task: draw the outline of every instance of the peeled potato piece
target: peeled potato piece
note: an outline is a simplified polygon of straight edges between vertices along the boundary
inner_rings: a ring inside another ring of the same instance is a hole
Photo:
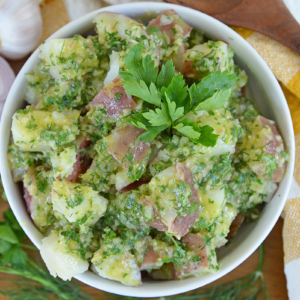
[[[84,260],[78,256],[74,250],[80,246],[74,241],[68,245],[65,237],[61,235],[61,232],[53,230],[50,235],[42,240],[42,245],[40,251],[42,257],[50,273],[53,277],[57,276],[64,280],[71,280],[71,278],[75,276],[83,273],[88,270],[89,265],[88,261]]]
[[[92,263],[92,270],[96,273],[105,278],[118,281],[125,285],[132,286],[139,286],[141,283],[141,274],[139,269],[136,263],[135,257],[132,255],[128,246],[122,246],[120,238],[114,238],[109,245],[107,244],[101,247],[94,255],[91,261]]]

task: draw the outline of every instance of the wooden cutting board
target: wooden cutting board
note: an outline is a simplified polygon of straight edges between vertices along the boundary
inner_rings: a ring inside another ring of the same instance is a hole
[[[282,0],[165,0],[165,2],[181,5],[195,9],[214,17],[224,23],[230,25],[238,26],[251,29],[257,31],[277,40],[299,53],[300,53],[300,25],[294,18],[286,7]]]

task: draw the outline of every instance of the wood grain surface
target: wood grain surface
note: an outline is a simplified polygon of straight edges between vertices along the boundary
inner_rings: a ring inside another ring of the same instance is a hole
[[[265,241],[265,253],[264,270],[263,272],[266,279],[266,282],[270,292],[271,300],[288,300],[286,285],[286,281],[284,273],[283,255],[282,232],[283,223],[282,219],[279,219],[275,226]],[[223,283],[242,277],[252,272],[256,268],[258,260],[258,253],[256,250],[247,260],[234,270],[211,285]],[[102,300],[107,293],[104,293],[94,288],[88,286],[82,283],[79,283],[83,290],[96,300]],[[27,58],[17,61],[8,61],[17,75]],[[2,214],[9,206],[7,202],[0,198],[0,220],[2,220]],[[2,288],[7,287],[7,282],[1,281],[1,279],[6,279],[12,277],[5,274],[0,273],[0,292]],[[40,259],[39,253],[34,251],[29,255],[34,259]],[[5,296],[0,296],[0,300],[8,300]],[[113,300],[113,296],[109,298]],[[30,243],[29,239],[27,242]]]
[[[286,7],[282,0],[201,0],[165,0],[165,2],[177,4],[189,7],[210,15],[226,24],[238,26],[251,29],[262,33],[281,42],[292,49],[300,53],[300,26]]]

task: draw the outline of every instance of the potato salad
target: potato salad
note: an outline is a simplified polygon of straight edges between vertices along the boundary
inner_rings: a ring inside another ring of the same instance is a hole
[[[270,201],[284,174],[288,157],[282,137],[274,122],[262,116],[254,104],[245,97],[247,74],[234,63],[234,52],[227,43],[208,39],[202,32],[195,30],[182,20],[174,10],[167,10],[151,20],[147,26],[124,15],[103,11],[95,17],[95,35],[84,37],[78,34],[71,38],[47,40],[39,48],[40,61],[31,73],[26,75],[27,85],[24,97],[28,105],[14,114],[12,122],[12,137],[7,156],[14,182],[22,182],[27,209],[35,225],[43,235],[41,254],[51,274],[67,280],[90,269],[101,277],[137,287],[142,283],[141,273],[156,280],[171,280],[217,272],[220,267],[215,250],[224,245],[233,237],[243,221],[253,221],[258,218],[265,202]]]

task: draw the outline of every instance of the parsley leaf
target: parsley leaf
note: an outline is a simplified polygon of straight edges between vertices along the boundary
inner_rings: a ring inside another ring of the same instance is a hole
[[[215,72],[204,78],[198,84],[194,84],[189,88],[186,83],[182,74],[176,74],[174,65],[171,60],[163,64],[160,73],[150,55],[143,57],[143,44],[141,43],[131,48],[125,58],[125,65],[128,71],[120,71],[119,74],[123,80],[122,83],[126,93],[140,98],[149,104],[144,106],[144,110],[139,113],[133,114],[126,119],[126,122],[146,131],[139,136],[136,140],[149,142],[155,138],[158,134],[165,130],[171,135],[173,128],[189,138],[195,143],[200,143],[204,145],[213,147],[217,141],[218,135],[213,134],[214,129],[208,125],[200,126],[189,118],[183,118],[190,112],[201,110],[215,110],[221,108],[228,100],[231,94],[231,88],[239,78],[235,74],[230,74],[226,71],[222,72]]]
[[[148,127],[148,131],[147,131],[143,133],[139,136],[138,135],[137,140],[147,142],[145,143],[152,141],[157,135],[163,131],[168,128],[168,125],[161,125],[163,126],[158,126]]]
[[[154,110],[150,110],[147,112],[141,114],[150,122],[152,126],[156,126],[169,125],[171,124],[171,120],[168,114],[165,114],[162,109],[157,108]],[[165,109],[165,105],[163,105],[164,110]]]
[[[184,118],[180,123],[175,126],[174,127],[174,128],[183,134],[193,139],[196,139],[200,137],[200,128],[195,122],[191,122],[191,119],[189,118]]]
[[[13,231],[9,226],[2,224],[4,225],[0,225],[0,239],[10,243],[15,244],[19,243],[19,241],[17,237]]]
[[[128,54],[125,57],[125,65],[128,70],[133,76],[138,83],[141,80],[145,82],[145,84],[149,87],[151,83],[155,83],[156,81],[157,76],[158,72],[158,67],[155,67],[154,62],[151,58],[151,57],[148,53],[143,59],[142,57],[143,47],[143,43],[139,43],[129,50]]]
[[[172,80],[168,87],[162,87],[161,91],[161,95],[163,99],[166,94],[171,101],[176,103],[178,107],[186,105],[185,104],[185,100],[187,99],[188,95],[188,88],[189,87],[185,86],[185,82],[182,75],[181,74],[177,74]]]
[[[190,94],[191,101],[190,106],[191,104],[191,110],[198,106],[200,103],[213,96],[214,93],[218,91],[231,89],[235,83],[239,79],[235,74],[230,74],[226,71],[222,72],[219,71],[212,73],[208,76],[203,78],[200,83],[192,85],[189,90]],[[220,106],[221,107],[226,101],[224,100]],[[216,101],[215,106],[216,106],[217,102]]]
[[[26,253],[18,246],[20,245],[14,245],[7,251],[3,254],[2,260],[4,265],[9,264],[14,268],[18,268],[25,269],[27,264],[28,257]]]
[[[190,118],[185,118],[178,123],[178,125],[174,126],[174,128],[183,134],[191,138],[191,140],[195,143],[200,143],[205,146],[210,147],[214,147],[216,143],[218,136],[219,135],[213,134],[214,129],[210,126],[208,125],[200,126],[200,127],[194,122],[192,122]]]
[[[120,77],[123,79],[123,86],[124,88],[126,93],[140,98],[151,104],[153,104],[159,107],[160,107],[161,101],[158,91],[154,83],[152,81],[149,87],[146,84],[143,80],[137,81],[135,77],[130,73],[121,71],[123,72],[119,72]]]
[[[184,115],[184,107],[177,107],[177,105],[175,101],[171,101],[168,96],[169,95],[165,94],[168,110],[169,115],[173,123],[174,122],[180,118]]]
[[[210,147],[214,147],[217,141],[219,135],[213,134],[214,129],[208,125],[205,125],[200,127],[200,137],[197,139],[193,139],[191,140],[195,143],[200,143],[205,146]]]
[[[16,218],[11,210],[8,210],[4,212],[3,215],[6,225],[7,224],[15,231],[23,231]],[[24,236],[25,238],[25,235]]]
[[[131,115],[132,119],[127,118],[126,121],[127,123],[135,126],[139,128],[147,130],[148,127],[151,126],[151,125],[147,119],[141,114],[133,114]]]
[[[156,85],[158,89],[161,89],[163,87],[168,87],[170,84],[173,78],[174,76],[175,78],[175,67],[173,64],[172,60],[170,60],[165,63],[167,64],[162,65],[161,71],[160,72],[157,78]]]
[[[196,111],[203,110],[215,110],[220,108],[228,101],[231,94],[231,89],[226,89],[228,90],[221,90],[216,92],[209,98],[201,102],[196,106],[194,110]]]
[[[37,181],[37,187],[40,192],[44,194],[45,194],[48,187],[48,184],[47,179],[41,180],[43,179],[41,179]]]
[[[7,251],[12,247],[12,244],[3,240],[0,239],[0,254],[3,254]]]
[[[115,95],[114,100],[116,101],[120,100],[123,95],[121,93],[117,92]]]

